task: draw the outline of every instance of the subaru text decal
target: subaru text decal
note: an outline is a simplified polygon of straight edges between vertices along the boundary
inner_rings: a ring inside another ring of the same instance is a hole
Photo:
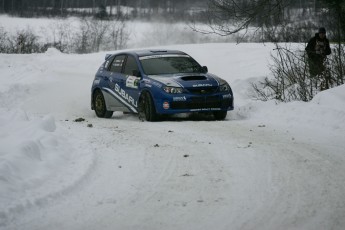
[[[134,106],[137,107],[137,101],[134,100],[132,96],[131,96],[123,89],[117,84],[115,84],[115,92],[116,92],[124,99],[129,103]]]
[[[181,96],[183,97],[173,97],[173,101],[186,101],[187,100],[185,96]]]
[[[210,84],[194,84],[193,87],[211,87],[214,85]]]

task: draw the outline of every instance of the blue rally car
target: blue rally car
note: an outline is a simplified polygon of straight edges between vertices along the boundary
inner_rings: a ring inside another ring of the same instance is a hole
[[[109,118],[112,116],[114,111],[120,111],[134,113],[138,113],[140,119],[150,121],[158,120],[163,114],[189,113],[193,112],[212,113],[216,120],[224,120],[229,110],[233,110],[233,93],[231,88],[226,81],[214,75],[209,73],[206,66],[202,66],[186,53],[180,51],[170,50],[142,50],[138,51],[129,51],[105,56],[105,62],[101,65],[96,74],[92,85],[91,98],[91,107],[95,112],[98,117]]]

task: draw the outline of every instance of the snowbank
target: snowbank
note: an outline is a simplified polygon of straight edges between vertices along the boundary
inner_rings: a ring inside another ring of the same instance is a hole
[[[1,148],[0,153],[0,226],[8,221],[10,217],[24,211],[26,208],[39,205],[48,200],[67,192],[86,177],[94,162],[94,157],[92,152],[88,151],[80,152],[76,151],[78,144],[78,140],[69,141],[67,137],[68,132],[61,130],[57,130],[55,120],[52,115],[46,115],[43,117],[31,116],[19,109],[11,110],[0,108],[0,144]]]
[[[42,118],[29,118],[25,112],[19,110],[15,111],[7,111],[2,108],[0,117],[1,137],[0,143],[1,147],[0,164],[1,184],[0,188],[1,194],[7,194],[6,198],[1,197],[1,204],[6,206],[8,202],[12,202],[23,195],[22,193],[29,191],[38,186],[51,175],[52,177],[54,173],[60,167],[68,162],[71,146],[67,144],[65,139],[55,134],[56,128],[55,122],[53,117],[48,115]]]
[[[309,102],[301,102],[279,103],[272,101],[265,102],[259,101],[248,101],[243,103],[243,105],[238,105],[237,109],[234,112],[234,119],[246,119],[250,121],[259,122],[263,124],[269,124],[289,130],[296,133],[304,133],[308,130],[314,132],[325,134],[329,134],[329,138],[335,137],[344,138],[343,133],[345,133],[345,106],[344,108],[345,85],[343,85],[318,93],[313,100]]]

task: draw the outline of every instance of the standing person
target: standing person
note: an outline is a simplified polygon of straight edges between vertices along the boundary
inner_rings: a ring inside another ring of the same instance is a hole
[[[324,62],[326,58],[327,55],[331,54],[331,51],[329,41],[326,37],[326,32],[325,28],[321,27],[314,37],[310,39],[305,50],[306,50],[308,57],[309,69],[311,77],[316,77],[317,75],[321,75],[325,69]]]

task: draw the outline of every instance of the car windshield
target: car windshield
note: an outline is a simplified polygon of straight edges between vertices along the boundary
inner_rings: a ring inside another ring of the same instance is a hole
[[[181,73],[198,73],[202,72],[202,68],[194,59],[187,55],[155,55],[153,56],[145,56],[140,58],[141,63],[145,74],[150,75],[172,74]]]

